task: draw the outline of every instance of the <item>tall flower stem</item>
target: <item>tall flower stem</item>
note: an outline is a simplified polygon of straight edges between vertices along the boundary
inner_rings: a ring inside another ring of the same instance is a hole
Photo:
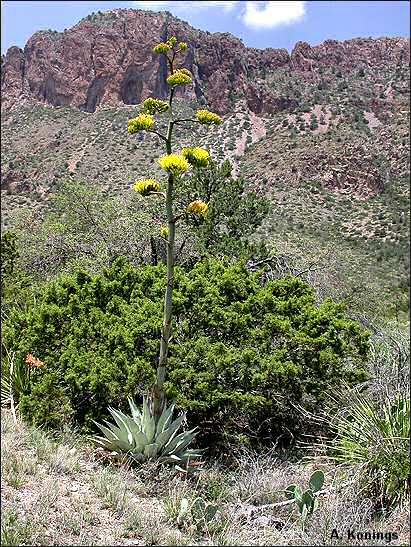
[[[163,410],[165,403],[164,383],[168,356],[169,342],[172,330],[172,301],[174,282],[174,260],[175,238],[175,228],[176,220],[174,215],[173,206],[174,175],[170,173],[168,177],[166,196],[166,211],[168,226],[167,251],[167,279],[164,302],[163,324],[162,327],[160,345],[160,352],[156,375],[156,382],[153,388],[153,414],[156,421],[157,422]],[[175,89],[171,89],[169,99],[169,117],[166,140],[166,148],[167,154],[172,154],[172,140],[173,124],[172,103]],[[171,61],[170,66],[170,72],[173,73],[173,64]]]
[[[168,102],[150,97],[143,102],[143,111],[135,118],[129,120],[128,130],[131,134],[141,131],[147,131],[157,135],[165,144],[167,156],[159,159],[160,166],[168,172],[167,189],[165,193],[160,191],[161,185],[153,179],[143,179],[136,181],[134,189],[143,196],[150,195],[159,195],[165,197],[166,213],[168,226],[167,245],[167,278],[164,301],[163,319],[160,342],[160,350],[155,382],[151,392],[151,402],[153,415],[157,423],[165,406],[165,396],[164,385],[172,327],[175,249],[175,238],[176,222],[185,214],[190,214],[203,216],[207,215],[208,205],[198,199],[186,205],[184,213],[174,214],[174,190],[179,176],[186,172],[190,166],[204,167],[208,164],[209,154],[206,150],[196,147],[183,149],[180,155],[172,153],[172,139],[174,124],[186,122],[196,122],[207,125],[221,123],[221,118],[217,115],[206,110],[198,110],[196,119],[173,119],[173,100],[176,86],[181,86],[193,83],[192,75],[187,68],[175,68],[174,63],[177,55],[187,50],[188,45],[184,42],[177,43],[176,37],[172,37],[165,43],[159,43],[153,49],[153,53],[165,55],[170,74],[166,79],[170,88]],[[155,128],[154,114],[168,111],[168,123],[166,135],[161,134]]]

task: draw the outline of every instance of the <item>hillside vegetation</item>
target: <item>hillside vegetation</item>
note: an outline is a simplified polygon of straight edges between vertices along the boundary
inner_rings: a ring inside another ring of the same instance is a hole
[[[410,428],[408,308],[409,266],[409,161],[407,52],[405,39],[356,39],[341,43],[329,40],[316,47],[299,42],[290,55],[284,50],[252,50],[228,34],[201,33],[166,13],[115,10],[91,15],[63,33],[44,31],[34,34],[24,50],[10,48],[2,64],[3,114],[1,277],[2,545],[363,545],[404,545],[410,517]]]

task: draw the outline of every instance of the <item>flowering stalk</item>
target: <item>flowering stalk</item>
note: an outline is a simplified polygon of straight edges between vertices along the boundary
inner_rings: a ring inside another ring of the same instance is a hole
[[[163,322],[160,344],[160,353],[156,376],[156,382],[153,388],[153,415],[157,421],[163,410],[165,402],[164,384],[168,351],[172,325],[172,298],[174,282],[174,258],[175,236],[175,221],[173,207],[174,174],[169,172],[167,184],[166,197],[166,211],[168,228],[167,241],[167,280],[164,303]],[[172,105],[175,87],[170,90],[168,115],[169,116],[166,140],[166,150],[168,155],[172,155],[172,134],[173,130]],[[171,72],[173,72],[173,64],[171,61]]]
[[[186,51],[188,46],[183,42],[177,43],[176,38],[172,37],[167,42],[158,44],[153,49],[154,53],[165,55],[170,73],[166,80],[170,88],[168,102],[152,98],[146,99],[142,105],[142,113],[128,122],[128,132],[133,133],[140,131],[146,131],[156,134],[164,141],[167,155],[159,159],[160,167],[168,173],[166,193],[160,192],[161,185],[153,179],[143,179],[136,182],[134,189],[143,196],[154,195],[161,195],[165,197],[165,204],[167,220],[167,227],[163,226],[161,234],[167,242],[167,280],[164,301],[164,307],[163,320],[160,343],[160,351],[155,383],[152,390],[153,414],[157,422],[161,415],[165,405],[164,385],[169,346],[172,328],[173,289],[174,285],[175,237],[176,223],[178,219],[187,214],[203,216],[207,215],[208,205],[200,200],[195,201],[188,205],[184,213],[175,215],[173,205],[174,188],[179,176],[186,172],[191,166],[204,167],[208,165],[209,157],[208,152],[200,148],[186,148],[179,154],[172,154],[172,138],[174,125],[183,122],[196,122],[208,125],[221,123],[221,118],[216,114],[203,110],[198,112],[197,119],[173,119],[173,100],[176,87],[192,83],[192,76],[189,70],[185,68],[175,68],[174,63],[178,53]],[[154,115],[168,112],[168,123],[166,136],[153,129],[155,125]]]

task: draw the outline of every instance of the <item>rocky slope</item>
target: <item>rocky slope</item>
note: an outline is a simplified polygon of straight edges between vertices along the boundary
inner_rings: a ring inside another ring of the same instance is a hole
[[[322,70],[335,66],[346,75],[362,67],[405,66],[409,63],[409,42],[403,38],[357,39],[341,42],[330,40],[314,47],[302,42],[297,43],[291,54],[282,49],[259,50],[245,47],[240,40],[229,34],[202,32],[165,12],[160,13],[119,9],[104,13],[92,14],[64,32],[46,31],[37,32],[32,36],[23,51],[16,47],[10,48],[2,61],[2,91],[3,105],[7,107],[19,104],[24,100],[34,100],[55,106],[73,106],[91,113],[100,105],[120,106],[139,103],[152,94],[162,98],[167,94],[166,67],[157,55],[149,53],[153,45],[173,35],[191,44],[183,64],[195,75],[194,86],[179,95],[205,103],[222,114],[228,112],[237,98],[243,98],[251,111],[258,114],[294,110],[299,102],[289,93],[278,93],[269,86],[268,79],[280,69],[296,74],[304,81],[320,81]]]
[[[135,178],[155,174],[160,142],[155,135],[128,135],[127,120],[136,114],[136,104],[150,95],[160,97],[166,94],[165,71],[158,58],[150,53],[153,44],[173,34],[190,43],[185,65],[194,73],[195,84],[180,94],[176,106],[185,118],[203,104],[223,114],[224,123],[211,131],[199,126],[178,129],[178,147],[197,143],[208,148],[217,162],[229,158],[250,187],[270,196],[274,207],[261,235],[277,249],[309,259],[332,250],[337,256],[333,268],[343,282],[354,288],[367,285],[368,294],[385,302],[399,292],[405,294],[409,276],[409,40],[401,38],[355,39],[344,42],[327,41],[317,47],[298,42],[290,55],[284,50],[246,48],[240,40],[228,34],[202,33],[168,14],[130,10],[117,10],[103,14],[93,14],[63,33],[37,32],[23,50],[13,47],[7,53],[2,64],[2,226],[13,227],[20,210],[44,209],[48,198],[66,178],[99,183],[108,193],[128,192]]]

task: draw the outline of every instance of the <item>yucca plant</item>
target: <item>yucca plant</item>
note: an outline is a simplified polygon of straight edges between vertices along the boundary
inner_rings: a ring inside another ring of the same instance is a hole
[[[332,459],[340,463],[353,464],[358,464],[360,480],[369,494],[378,499],[383,507],[392,507],[403,504],[409,498],[410,492],[409,478],[410,474],[410,399],[408,395],[399,393],[392,400],[387,396],[380,407],[367,399],[364,395],[353,389],[351,394],[349,406],[333,420],[333,427],[336,433],[336,437],[330,446]]]
[[[184,471],[190,468],[190,463],[200,457],[202,451],[187,448],[197,434],[197,428],[177,433],[183,423],[185,417],[184,413],[173,421],[174,405],[165,407],[157,421],[146,399],[143,400],[142,411],[138,408],[132,399],[128,399],[131,412],[131,416],[110,407],[109,411],[116,424],[105,421],[106,425],[95,423],[105,436],[93,436],[94,443],[119,455],[126,454],[133,460],[139,463],[150,460],[155,460],[160,463],[172,464],[178,469]]]
[[[14,352],[10,352],[3,344],[4,353],[1,364],[1,407],[10,407],[14,418],[16,419],[16,413],[21,395],[28,393],[32,369],[31,364],[33,361],[38,367],[37,363],[44,364],[30,355],[27,356],[25,361],[20,360],[16,360]]]

